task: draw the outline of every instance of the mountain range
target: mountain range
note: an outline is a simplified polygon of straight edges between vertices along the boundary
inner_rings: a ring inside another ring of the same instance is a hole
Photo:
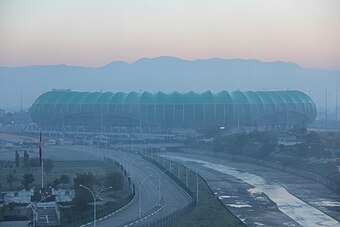
[[[98,68],[63,65],[14,67],[0,67],[0,108],[11,109],[17,109],[20,105],[20,92],[23,92],[23,104],[25,108],[29,107],[40,94],[52,89],[69,89],[81,91],[146,91],[155,92],[159,91],[170,92],[175,90],[181,92],[193,91],[202,92],[207,90],[216,91],[225,90],[229,91],[242,90],[278,90],[295,89],[314,94],[316,102],[322,102],[321,95],[325,88],[331,90],[340,89],[340,71],[305,68],[291,62],[263,62],[258,60],[228,59],[216,58],[190,61],[172,57],[165,56],[153,58],[142,58],[130,64],[122,61],[114,61]]]

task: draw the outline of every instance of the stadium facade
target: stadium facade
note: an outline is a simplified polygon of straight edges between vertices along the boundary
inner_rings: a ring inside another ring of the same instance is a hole
[[[121,92],[114,93],[110,92],[79,92],[68,90],[52,90],[41,95],[36,99],[31,109],[32,120],[41,126],[47,128],[61,129],[66,126],[71,127],[81,126],[89,130],[101,130],[110,131],[111,127],[122,126],[129,128],[141,126],[145,127],[172,128],[200,128],[212,126],[241,127],[264,127],[277,128],[290,127],[296,124],[301,124],[305,125],[312,122],[316,116],[316,107],[311,98],[302,92],[290,90],[284,91],[248,91],[244,92],[238,91],[230,93],[223,91],[216,93],[208,91],[201,93],[190,92],[186,93],[173,92],[168,94],[162,92],[154,93],[144,92],[140,93],[134,92],[127,93]]]

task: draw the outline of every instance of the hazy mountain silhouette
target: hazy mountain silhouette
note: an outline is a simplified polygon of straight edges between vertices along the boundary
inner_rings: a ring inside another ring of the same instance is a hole
[[[217,91],[224,90],[233,91],[238,89],[245,90],[268,90],[297,89],[306,92],[310,90],[318,92],[325,88],[334,89],[340,85],[340,71],[335,71],[305,68],[291,62],[263,62],[256,60],[228,59],[221,59],[217,58],[201,60],[190,61],[172,57],[159,57],[155,58],[142,58],[131,64],[120,61],[114,61],[109,64],[96,68],[62,65],[15,67],[0,67],[0,108],[18,107],[20,103],[20,91],[22,91],[24,106],[28,107],[43,92],[56,88],[65,88],[83,91],[134,91],[145,90],[153,92],[161,90],[167,92],[176,90],[182,92],[193,90],[199,92],[208,90]]]

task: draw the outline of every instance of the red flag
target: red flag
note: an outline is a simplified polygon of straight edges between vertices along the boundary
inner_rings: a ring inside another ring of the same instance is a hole
[[[41,146],[42,140],[42,134],[40,130],[40,136],[39,151],[39,158],[40,168],[42,165],[42,150]]]

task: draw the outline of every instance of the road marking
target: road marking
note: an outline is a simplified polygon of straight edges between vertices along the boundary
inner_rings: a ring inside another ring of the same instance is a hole
[[[114,212],[110,214],[105,216],[104,218],[108,217],[109,216],[113,215],[129,206],[136,198],[136,194],[135,192],[133,199],[127,204],[123,207]],[[86,227],[84,226],[89,225],[93,223],[93,221],[91,222],[89,222],[80,226],[81,227]],[[99,219],[100,220],[103,218]]]
[[[160,208],[147,216],[144,217],[140,219],[135,221],[135,222],[130,223],[124,226],[125,227],[131,226],[140,222],[148,218],[149,218],[157,213],[162,209],[165,207],[163,206],[160,207]]]

